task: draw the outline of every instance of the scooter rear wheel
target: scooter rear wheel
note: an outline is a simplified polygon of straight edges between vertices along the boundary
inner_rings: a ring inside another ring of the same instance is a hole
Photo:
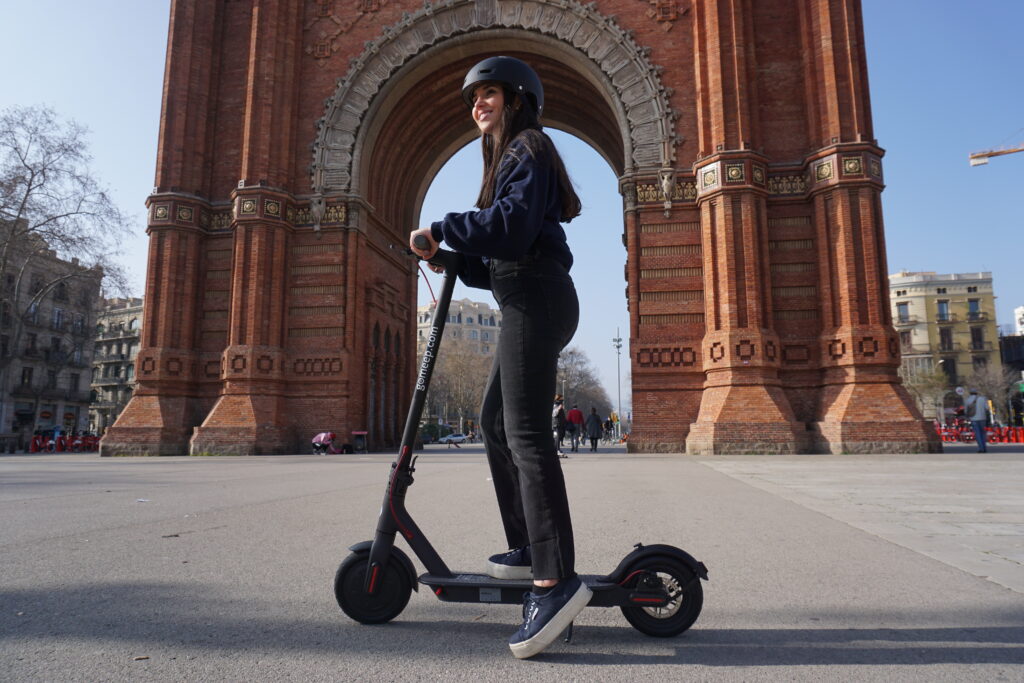
[[[395,559],[391,558],[385,566],[379,579],[380,584],[375,594],[370,594],[365,589],[365,578],[369,563],[369,554],[364,552],[350,554],[337,569],[334,584],[335,597],[343,612],[356,621],[366,624],[377,624],[389,621],[402,612],[411,595],[412,587],[408,574]]]
[[[639,561],[629,569],[630,573],[640,570],[653,573],[660,579],[669,596],[669,603],[662,607],[621,606],[621,611],[632,626],[646,635],[657,637],[671,637],[686,631],[696,620],[700,614],[703,602],[703,593],[700,580],[690,568],[670,557],[650,557]]]

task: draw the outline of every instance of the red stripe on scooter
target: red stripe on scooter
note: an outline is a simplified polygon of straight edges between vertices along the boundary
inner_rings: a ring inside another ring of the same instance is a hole
[[[631,598],[631,602],[644,603],[662,603],[666,601],[660,598]]]
[[[374,591],[379,571],[379,566],[374,566],[372,570],[369,589],[371,593]]]
[[[617,585],[623,586],[631,579],[638,574],[642,573],[645,570],[636,570],[628,575],[625,579]]]

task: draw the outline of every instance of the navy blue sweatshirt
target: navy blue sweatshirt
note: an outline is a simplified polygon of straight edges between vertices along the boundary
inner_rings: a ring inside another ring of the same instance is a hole
[[[560,222],[561,199],[557,176],[551,160],[543,151],[534,157],[519,136],[510,143],[501,159],[496,179],[495,200],[491,206],[483,210],[448,214],[440,221],[432,223],[431,232],[435,242],[443,241],[452,249],[466,255],[467,268],[461,279],[468,286],[490,289],[488,262],[490,258],[505,260],[517,260],[534,248],[542,254],[557,259],[569,270],[574,262]]]

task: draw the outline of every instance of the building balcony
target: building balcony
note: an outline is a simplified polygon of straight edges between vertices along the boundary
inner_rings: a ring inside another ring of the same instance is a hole
[[[103,340],[116,339],[138,339],[140,330],[139,329],[131,330],[113,329],[115,330],[109,330],[96,334],[94,338]]]
[[[905,316],[901,317],[897,317],[894,321],[894,325],[897,327],[906,326],[910,326],[918,324],[924,321],[918,316]]]
[[[958,318],[957,314],[951,313],[944,314],[936,314],[936,322],[940,324],[950,324],[958,322]]]
[[[973,352],[978,351],[993,351],[993,343],[986,341],[971,341],[969,345],[969,350]]]
[[[117,377],[97,377],[92,380],[92,386],[121,386],[132,382],[133,378]]]
[[[972,312],[967,312],[967,320],[971,322],[983,322],[989,319],[988,313],[979,311]]]
[[[932,351],[931,347],[927,345],[916,344],[902,344],[900,348],[901,355],[905,356],[920,355],[930,355]]]
[[[130,360],[129,354],[119,353],[95,353],[93,359],[94,362],[105,363],[115,363],[126,362]]]
[[[38,384],[17,384],[11,390],[11,395],[15,397],[45,400],[50,401],[62,401],[72,403],[89,403],[92,393],[72,390]]]
[[[939,353],[958,353],[964,350],[962,343],[940,343],[937,349]]]

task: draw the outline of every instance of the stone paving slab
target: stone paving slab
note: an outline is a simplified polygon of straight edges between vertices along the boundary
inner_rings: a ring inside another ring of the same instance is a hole
[[[665,455],[628,456],[619,451],[577,455],[563,462],[572,502],[580,572],[608,572],[636,541],[674,543],[708,564],[704,611],[694,628],[676,639],[652,639],[630,628],[617,609],[586,609],[579,619],[573,643],[558,643],[532,661],[516,661],[504,643],[518,622],[519,607],[440,603],[427,591],[416,593],[403,613],[388,625],[369,627],[350,622],[337,608],[331,590],[332,576],[348,545],[372,537],[391,455],[197,458],[0,457],[0,681],[361,681],[768,680],[1021,680],[1024,676],[1024,595],[925,550],[886,538],[886,515],[907,520],[906,535],[935,534],[926,509],[955,504],[961,530],[997,517],[1000,531],[1012,530],[1019,500],[1006,473],[1019,469],[1021,456],[996,455],[982,461],[954,454],[877,462],[865,456],[691,458]],[[456,450],[429,448],[421,459],[407,504],[423,529],[453,569],[479,571],[484,558],[504,546],[486,465],[479,446]],[[971,499],[947,500],[958,479],[997,492],[984,506]],[[870,505],[876,530],[860,527],[852,512],[861,498]],[[1000,563],[1012,555],[992,533],[999,553]],[[889,476],[867,476],[868,470],[887,467]]]
[[[1024,455],[1010,447],[993,447],[988,454],[978,454],[966,447],[948,447],[945,455],[880,456],[720,457],[703,460],[704,464],[730,476],[885,539],[1024,594]]]

